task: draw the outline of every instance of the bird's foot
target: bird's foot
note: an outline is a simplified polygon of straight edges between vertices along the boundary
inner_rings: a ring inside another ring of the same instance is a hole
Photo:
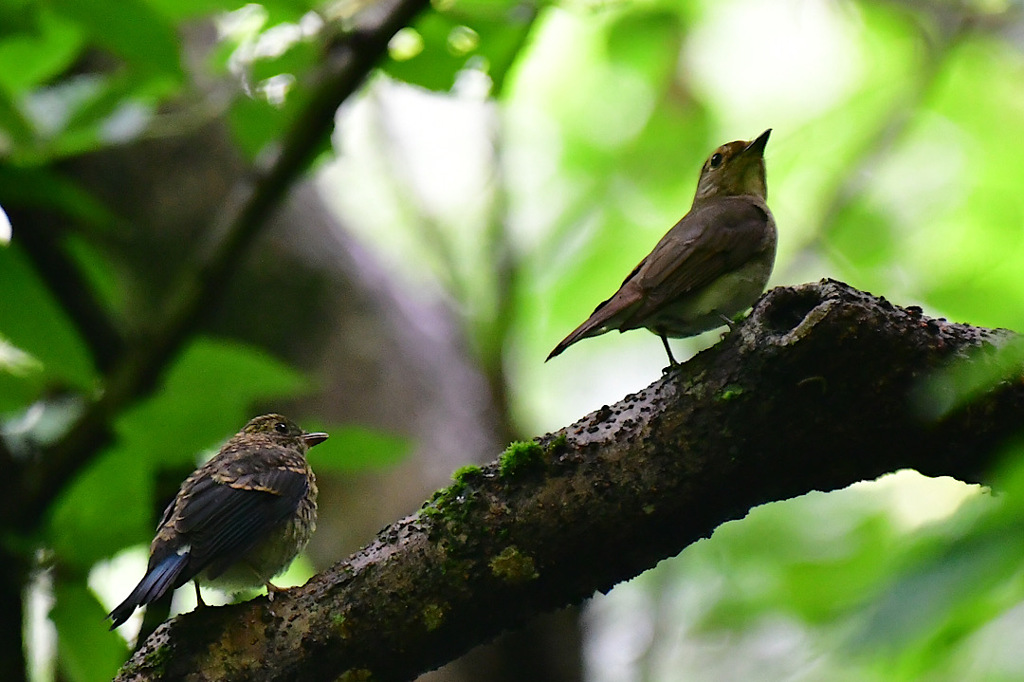
[[[731,318],[730,318],[723,314],[719,314],[720,319],[728,326],[728,331],[722,333],[719,340],[724,340],[728,334],[734,332],[738,328],[739,324]]]

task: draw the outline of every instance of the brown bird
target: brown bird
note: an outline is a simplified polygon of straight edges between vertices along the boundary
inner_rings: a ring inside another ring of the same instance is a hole
[[[548,361],[579,340],[617,329],[621,332],[643,327],[660,336],[672,366],[677,365],[666,338],[692,336],[732,322],[731,317],[751,306],[764,291],[774,263],[777,235],[774,219],[766,203],[766,175],[763,154],[771,129],[751,141],[734,141],[717,148],[703,165],[691,210],[665,234],[650,254],[633,269],[613,296],[597,306],[591,316],[564,339],[547,356]]]
[[[270,593],[278,589],[269,580],[283,571],[307,542],[316,526],[316,479],[304,456],[307,450],[327,439],[327,433],[307,433],[280,414],[267,414],[250,420],[211,460],[190,474],[164,512],[151,545],[150,558],[146,574],[130,594],[109,616],[112,630],[125,622],[135,609],[159,599],[162,595],[194,579],[198,604],[204,604],[199,591],[199,576],[233,588],[265,585]]]

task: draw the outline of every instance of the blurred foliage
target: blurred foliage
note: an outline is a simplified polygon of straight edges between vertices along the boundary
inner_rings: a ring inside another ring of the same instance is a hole
[[[0,409],[13,410],[38,398],[46,387],[54,384],[87,389],[95,379],[95,370],[88,352],[72,325],[16,245],[0,249],[0,269],[4,274],[4,296],[0,298],[0,327],[5,341],[32,358],[33,362],[23,362],[20,369],[0,373]]]
[[[416,296],[444,298],[460,315],[485,376],[498,376],[525,433],[557,427],[652,380],[663,361],[659,344],[643,332],[592,339],[545,366],[546,351],[611,292],[665,230],[687,210],[703,157],[720,143],[775,129],[768,148],[769,200],[781,230],[774,284],[832,276],[933,314],[984,325],[1024,329],[1024,101],[1021,8],[1014,2],[727,0],[535,3],[514,0],[441,0],[391,41],[391,57],[339,116],[335,158],[318,179],[351,226]],[[1016,642],[1024,632],[1021,525],[1024,478],[1019,448],[1010,448],[996,496],[955,482],[923,480],[908,474],[761,508],[594,604],[589,650],[591,679],[1007,680],[1024,678]],[[344,34],[355,4],[278,0],[243,6],[222,0],[7,0],[0,5],[0,203],[7,211],[44,205],[71,223],[59,241],[113,319],[124,311],[118,269],[105,240],[138,229],[66,177],[60,163],[147,136],[172,136],[215,120],[226,120],[241,154],[257,161],[276,149],[306,105],[329,38]],[[106,609],[85,585],[94,564],[150,539],[159,474],[187,470],[250,416],[253,406],[310,391],[308,380],[261,349],[202,337],[177,356],[153,395],[114,419],[116,440],[91,461],[48,510],[38,541],[49,578],[59,675],[72,681],[108,678],[126,653],[124,642],[97,625]],[[16,223],[10,244],[0,240],[0,404],[7,447],[21,453],[29,442],[55,437],[103,386],[88,344],[20,246]],[[319,425],[333,434],[315,453],[317,469],[344,472],[390,464],[410,450],[408,442],[358,425]],[[982,377],[953,368],[922,385],[922,412],[933,416],[960,404],[1020,363],[1012,348]],[[214,45],[187,44],[188,28],[208,20],[219,28]],[[676,343],[693,350],[713,336]]]
[[[302,0],[280,0],[245,7],[220,0],[129,0],[112,4],[90,0],[14,0],[0,4],[0,205],[13,216],[13,237],[4,223],[0,245],[0,411],[5,449],[23,458],[37,445],[56,441],[106,386],[89,343],[51,279],[61,273],[41,270],[26,249],[18,220],[22,210],[47,210],[54,218],[53,245],[63,250],[117,330],[128,333],[153,321],[125,319],[125,278],[115,245],[147,226],[130,224],[120,216],[122,207],[100,201],[74,182],[60,164],[72,158],[150,136],[176,136],[223,115],[228,121],[241,152],[253,158],[279,142],[306,100],[308,90],[271,87],[308,74],[320,59],[322,21],[310,14],[318,5]],[[42,612],[30,608],[26,626],[27,649],[37,664],[32,677],[85,681],[110,679],[129,653],[124,638],[108,632],[102,619],[132,577],[120,576],[101,601],[89,586],[91,573],[127,548],[149,544],[168,480],[178,481],[263,406],[310,393],[312,381],[258,347],[217,338],[193,338],[162,373],[156,391],[113,417],[114,437],[58,495],[31,539],[10,539],[9,547],[30,543],[37,570],[28,602],[47,601]],[[315,468],[325,473],[373,469],[394,464],[412,449],[407,440],[356,424],[319,424],[333,436],[316,454]],[[188,51],[205,49],[184,41],[192,22],[217,20],[222,35],[205,60]],[[309,429],[316,420],[295,415]]]
[[[595,338],[545,366],[544,354],[611,292],[664,231],[688,208],[701,162],[716,145],[774,128],[768,150],[769,200],[780,227],[780,253],[773,281],[785,285],[829,275],[936,315],[988,326],[1023,327],[1024,199],[1010,187],[1024,181],[1015,131],[1022,127],[1020,9],[1014,4],[708,1],[565,5],[542,10],[515,66],[501,77],[497,116],[482,104],[496,92],[479,88],[471,75],[488,71],[470,60],[452,80],[439,59],[434,82],[388,66],[388,73],[449,94],[425,97],[383,80],[344,114],[337,162],[327,172],[327,186],[350,189],[335,198],[352,224],[414,287],[438,287],[470,312],[475,334],[504,334],[502,362],[513,386],[512,401],[528,432],[555,428],[650,381],[662,363],[657,341],[641,332]],[[759,509],[594,605],[588,650],[592,680],[763,679],[1022,679],[1009,631],[1024,629],[1019,580],[1014,486],[1001,484],[999,500],[957,482],[903,476]],[[1019,350],[1014,345],[983,362],[958,364],[924,381],[916,397],[922,416],[935,419],[1020,369]],[[479,324],[484,298],[498,297],[494,276],[512,253],[509,326]],[[417,60],[441,53],[449,25],[437,17],[423,21]],[[676,343],[695,349],[715,341],[709,337]]]
[[[625,605],[613,597],[598,601],[590,617],[624,640],[627,627],[651,634],[631,643],[619,656],[632,658],[630,667],[616,662],[613,656],[597,655],[595,663],[605,668],[594,679],[624,679],[617,666],[646,669],[649,679],[715,679],[1000,680],[1020,679],[1024,668],[1015,645],[1023,628],[1024,545],[1017,530],[1024,519],[1024,473],[1019,446],[1007,450],[1007,467],[995,477],[999,493],[945,479],[931,479],[906,471],[825,495],[820,492],[754,509],[744,520],[722,525],[714,535],[623,588]],[[654,600],[637,622],[623,619],[622,609],[636,610],[637,599]]]

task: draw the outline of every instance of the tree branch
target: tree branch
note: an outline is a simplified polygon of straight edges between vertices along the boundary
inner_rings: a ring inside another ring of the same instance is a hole
[[[297,589],[237,605],[204,609],[171,620],[159,628],[123,669],[118,680],[244,680],[411,679],[543,611],[578,602],[641,572],[759,504],[818,490],[831,490],[902,468],[977,482],[999,454],[1001,442],[1020,428],[1024,391],[1019,369],[976,399],[939,420],[923,417],[921,380],[973,351],[1002,346],[1018,337],[1004,330],[991,331],[929,318],[833,281],[770,291],[736,332],[646,388],[528,446],[511,448],[495,464],[461,473],[453,486],[436,494],[419,512],[384,529],[369,546]],[[980,367],[999,361],[994,353],[974,353],[968,362]]]

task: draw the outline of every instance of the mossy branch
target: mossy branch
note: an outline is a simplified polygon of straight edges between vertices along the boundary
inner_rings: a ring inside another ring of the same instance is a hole
[[[1004,440],[1019,429],[1024,393],[1019,368],[958,408],[931,413],[920,384],[955,359],[980,367],[999,363],[999,353],[972,352],[1006,346],[1016,335],[933,319],[833,281],[769,291],[746,321],[722,341],[643,390],[532,443],[515,444],[498,460],[484,467],[460,470],[452,486],[434,496],[420,512],[385,528],[369,546],[300,587],[276,597],[185,614],[161,626],[125,667],[118,680],[229,680],[412,679],[540,613],[578,602],[642,572],[760,504],[818,490],[831,490],[902,468],[978,482],[997,457]]]

